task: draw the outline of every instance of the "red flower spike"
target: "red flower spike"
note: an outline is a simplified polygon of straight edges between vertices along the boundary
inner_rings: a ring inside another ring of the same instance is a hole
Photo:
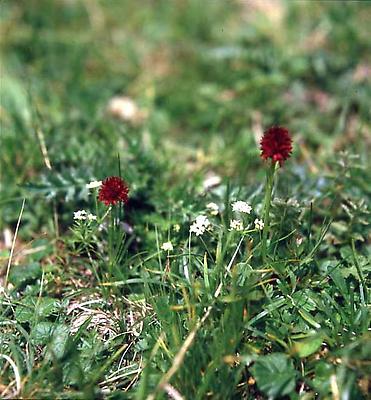
[[[261,153],[261,158],[266,159],[271,158],[273,162],[279,162],[282,167],[283,162],[290,157],[292,150],[292,140],[289,132],[286,128],[277,126],[273,126],[265,131],[260,143]]]
[[[119,202],[127,203],[128,197],[129,189],[125,181],[121,178],[116,176],[111,176],[113,177],[108,177],[103,181],[99,191],[98,200],[102,202],[107,206],[114,205]]]

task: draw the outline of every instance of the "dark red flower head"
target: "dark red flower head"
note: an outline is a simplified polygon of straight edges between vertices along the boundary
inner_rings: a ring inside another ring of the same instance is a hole
[[[106,205],[114,205],[118,202],[127,203],[128,199],[129,188],[125,182],[122,178],[115,176],[107,177],[102,183],[101,187],[99,191],[98,200],[102,202]]]
[[[271,158],[275,162],[279,162],[282,167],[283,162],[290,157],[292,150],[292,140],[289,132],[286,128],[277,126],[273,126],[265,131],[260,143],[261,153],[261,158],[266,159]]]

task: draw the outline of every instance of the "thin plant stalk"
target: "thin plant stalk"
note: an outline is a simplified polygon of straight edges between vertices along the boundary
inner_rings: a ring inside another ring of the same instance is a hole
[[[264,205],[264,224],[262,236],[262,248],[261,252],[263,264],[264,265],[266,264],[267,252],[267,242],[269,229],[269,225],[270,221],[269,216],[271,205],[273,190],[274,180],[276,168],[278,167],[278,162],[272,162],[266,174],[266,183]]]

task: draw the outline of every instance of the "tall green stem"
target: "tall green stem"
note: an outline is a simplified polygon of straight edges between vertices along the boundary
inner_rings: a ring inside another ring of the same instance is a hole
[[[114,236],[115,228],[115,217],[116,211],[114,205],[113,208],[110,213],[109,216],[108,237],[108,250],[109,260],[108,264],[109,270],[108,270],[110,278],[112,275],[113,264],[114,252],[114,240],[115,234]]]
[[[273,162],[272,163],[268,170],[267,168],[266,179],[266,183],[264,205],[264,225],[262,237],[262,252],[261,250],[263,264],[266,264],[267,242],[269,227],[269,216],[271,204],[273,188],[275,172],[277,163]]]

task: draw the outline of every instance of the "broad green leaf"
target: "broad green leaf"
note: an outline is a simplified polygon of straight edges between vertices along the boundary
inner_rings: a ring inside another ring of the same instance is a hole
[[[331,278],[337,287],[340,292],[340,294],[346,298],[348,298],[349,294],[347,285],[345,280],[340,271],[338,269],[331,272],[330,275]]]
[[[315,387],[320,393],[320,394],[325,395],[329,392],[330,388],[330,378],[331,376],[334,372],[334,367],[331,365],[322,360],[320,360],[315,366],[315,375],[313,381],[313,383]]]
[[[296,374],[291,360],[283,353],[277,353],[260,357],[251,369],[253,375],[256,380],[259,389],[268,396],[274,398],[287,395],[294,390],[296,381]]]
[[[320,347],[323,341],[323,336],[321,333],[309,337],[301,341],[296,342],[293,347],[293,351],[300,357],[307,357],[312,354],[316,352]]]
[[[59,359],[63,357],[69,335],[69,330],[68,326],[61,324],[57,324],[54,328],[52,334],[52,339],[50,344],[49,349],[53,354],[55,357],[59,358]]]
[[[48,345],[47,349],[49,352],[47,356],[60,358],[63,356],[66,346],[69,335],[69,331],[68,326],[61,324],[49,322],[40,322],[31,330],[31,340],[33,344],[38,345]]]
[[[32,321],[33,318],[45,318],[58,311],[60,304],[59,300],[53,298],[45,297],[37,298],[39,297],[32,297],[30,296],[21,301],[21,304],[16,308],[15,315],[17,321],[23,323]]]
[[[53,331],[55,324],[51,322],[49,322],[43,321],[45,322],[40,322],[32,329],[31,334],[31,341],[36,345],[45,345],[49,340],[53,332]]]
[[[25,265],[20,265],[12,267],[9,276],[9,280],[14,286],[18,287],[34,281],[41,277],[42,273],[42,269],[40,264],[36,262]]]

